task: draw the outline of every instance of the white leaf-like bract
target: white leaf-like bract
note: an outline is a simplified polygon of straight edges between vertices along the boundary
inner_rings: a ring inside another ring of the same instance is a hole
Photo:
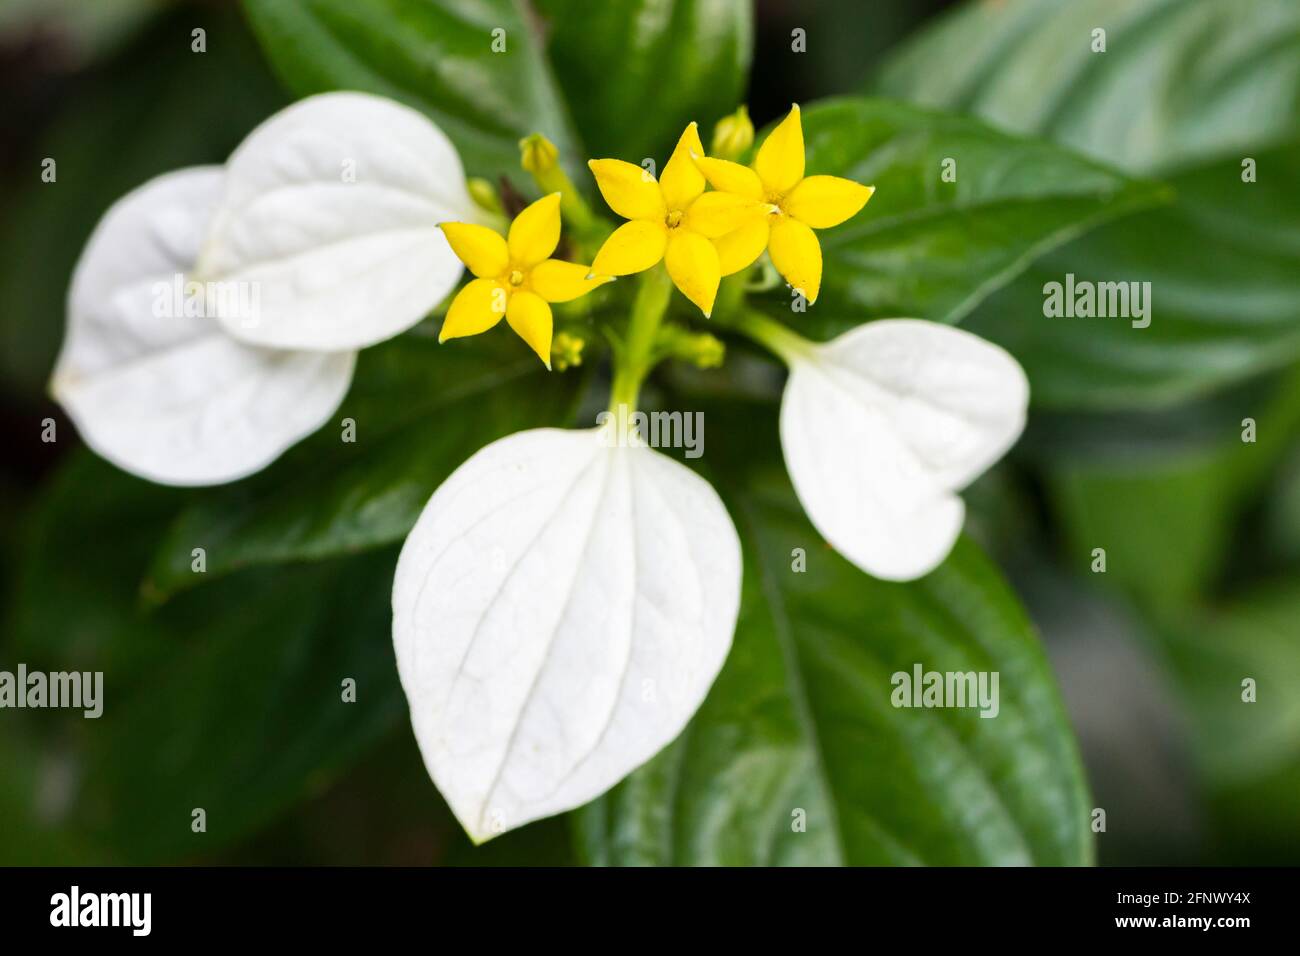
[[[222,316],[229,333],[245,341],[266,346],[320,350],[358,349],[389,338],[416,324],[456,285],[463,268],[437,225],[445,221],[472,221],[476,217],[459,157],[449,139],[423,114],[390,100],[362,93],[331,93],[310,97],[278,113],[257,127],[232,154],[227,165],[227,188],[201,252],[198,269],[202,278],[251,284],[258,288],[259,314]]]
[[[464,828],[477,843],[536,819],[581,806],[608,789],[676,737],[703,701],[730,648],[739,605],[741,558],[737,533],[713,487],[687,468],[646,446],[616,447],[602,430],[537,429],[512,435],[487,446],[462,465],[434,494],[404,546],[394,579],[394,641],[399,672],[411,709],[414,731],[431,776]]]
[[[1024,427],[1029,393],[1028,382],[1019,364],[1004,350],[968,332],[937,323],[907,318],[870,322],[827,343],[789,353],[790,375],[782,401],[780,428],[785,461],[797,494],[814,526],[834,548],[870,575],[889,580],[910,580],[926,574],[944,560],[958,537],[964,520],[964,505],[957,493],[1012,447]]]
[[[248,346],[232,339],[208,311],[211,287],[192,287],[187,274],[197,255],[203,232],[223,189],[223,172],[218,166],[180,170],[152,180],[121,199],[104,215],[82,253],[69,290],[67,334],[51,382],[51,393],[68,412],[87,444],[103,457],[127,471],[163,484],[194,485],[226,482],[260,470],[298,440],[317,429],[336,409],[350,385],[354,353],[287,352]]]

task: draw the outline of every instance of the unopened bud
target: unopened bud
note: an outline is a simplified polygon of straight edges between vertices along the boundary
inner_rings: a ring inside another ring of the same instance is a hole
[[[567,332],[558,332],[552,342],[552,369],[562,372],[571,367],[581,366],[582,362],[582,352],[585,345],[585,340]]]
[[[559,193],[561,197],[561,213],[566,222],[580,232],[590,229],[593,222],[592,213],[559,162],[559,151],[551,141],[540,133],[534,133],[520,140],[521,167],[530,174],[542,194]]]
[[[534,133],[520,141],[521,159],[522,168],[527,172],[535,176],[543,175],[555,169],[558,163],[559,152],[555,145],[540,133]]]
[[[714,129],[710,153],[713,157],[735,161],[751,147],[754,141],[754,128],[745,105],[741,105],[735,112],[717,122]]]
[[[498,214],[503,214],[500,198],[495,188],[489,180],[472,176],[467,181],[469,195],[476,205],[488,212]]]

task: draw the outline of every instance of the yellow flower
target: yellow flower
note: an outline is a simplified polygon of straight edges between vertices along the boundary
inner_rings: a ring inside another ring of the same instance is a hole
[[[482,225],[448,222],[440,225],[453,251],[475,276],[454,298],[439,336],[439,341],[478,334],[495,326],[503,316],[550,369],[553,316],[549,303],[566,302],[578,298],[611,278],[589,278],[591,267],[550,258],[558,243],[561,229],[560,193],[549,194],[526,207],[511,224],[507,238]]]
[[[738,229],[750,220],[759,220],[767,207],[750,199],[721,192],[705,193],[706,180],[692,159],[704,153],[695,122],[688,125],[658,180],[639,166],[613,159],[590,160],[589,166],[610,209],[629,221],[616,229],[599,249],[592,266],[593,274],[621,276],[647,270],[663,260],[675,286],[706,314],[710,315],[723,271],[713,240]]]
[[[764,141],[750,167],[715,158],[699,157],[695,162],[714,189],[751,200],[769,203],[776,209],[761,220],[750,222],[716,241],[723,276],[748,267],[767,249],[774,265],[790,285],[814,303],[819,293],[822,270],[821,246],[813,230],[834,227],[858,213],[874,193],[874,188],[838,177],[826,175],[805,176],[805,151],[798,104]]]

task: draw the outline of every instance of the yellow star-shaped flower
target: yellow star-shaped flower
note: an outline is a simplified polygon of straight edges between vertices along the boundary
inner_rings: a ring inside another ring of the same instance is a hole
[[[611,280],[608,276],[589,278],[592,267],[551,258],[561,233],[560,194],[555,192],[529,205],[511,223],[506,239],[490,228],[474,224],[450,222],[440,225],[453,251],[475,276],[454,298],[440,332],[439,341],[478,334],[495,326],[504,315],[511,327],[538,355],[550,370],[553,315],[549,303],[568,302]]]
[[[750,167],[720,159],[697,156],[696,165],[716,190],[750,200],[768,203],[776,208],[769,214],[717,239],[722,275],[734,273],[749,266],[767,249],[778,272],[810,301],[815,302],[820,290],[822,263],[821,247],[813,230],[834,227],[858,213],[874,193],[874,188],[838,177],[826,175],[805,176],[805,150],[798,104],[764,141]]]
[[[706,314],[710,315],[723,271],[714,240],[738,229],[751,220],[760,220],[767,207],[750,199],[722,192],[705,193],[706,180],[692,159],[705,153],[695,123],[688,125],[658,180],[643,168],[617,159],[590,160],[589,165],[605,200],[613,211],[629,221],[615,230],[597,253],[591,269],[594,274],[620,276],[647,270],[663,260],[674,285]]]

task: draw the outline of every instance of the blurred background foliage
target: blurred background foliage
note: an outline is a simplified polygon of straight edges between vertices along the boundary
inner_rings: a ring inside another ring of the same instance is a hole
[[[958,778],[963,746],[978,750],[1039,862],[1296,863],[1300,857],[1300,6],[1284,0],[624,0],[596,5],[570,0],[252,0],[233,2],[0,0],[0,67],[6,104],[0,131],[0,392],[3,610],[0,668],[105,670],[109,715],[97,723],[56,711],[0,712],[0,862],[131,862],[552,864],[610,862],[909,860],[907,853],[871,837],[871,812],[902,814],[918,797],[898,777]],[[846,137],[808,135],[819,172],[866,154],[883,181],[864,228],[836,232],[826,247],[840,281],[805,319],[815,336],[900,309],[965,326],[1009,348],[1029,371],[1035,399],[1029,429],[1013,455],[969,490],[970,532],[1008,578],[1042,639],[1084,762],[1090,796],[1072,781],[1019,780],[1017,767],[1068,762],[1049,702],[1015,702],[1012,737],[931,741],[932,767],[897,748],[878,714],[837,733],[843,766],[870,760],[801,797],[861,812],[860,833],[836,849],[726,847],[717,820],[746,837],[743,801],[696,808],[689,797],[732,777],[790,803],[813,758],[793,728],[804,710],[831,724],[852,709],[853,690],[821,655],[864,619],[888,620],[864,669],[915,659],[900,635],[955,603],[978,618],[953,647],[1043,674],[1029,630],[970,541],[932,580],[903,591],[866,581],[831,556],[826,573],[786,592],[751,581],[764,559],[808,538],[769,443],[755,452],[743,436],[770,432],[776,374],[741,345],[719,376],[671,370],[656,387],[668,402],[709,398],[709,463],[746,540],[747,596],[733,661],[686,739],[594,806],[471,849],[428,780],[410,733],[390,651],[388,593],[397,546],[431,490],[475,448],[511,430],[571,419],[591,402],[591,375],[567,374],[557,388],[501,340],[438,354],[428,326],[365,354],[343,411],[376,427],[355,447],[322,432],[254,479],[210,491],[160,490],[89,455],[43,390],[62,336],[64,295],[75,258],[101,213],[128,189],[177,166],[221,161],[253,126],[295,96],[344,85],[415,102],[450,131],[474,173],[514,176],[518,136],[543,127],[575,165],[589,153],[662,156],[687,119],[707,125],[744,99],[758,125],[823,97],[863,93],[921,106],[837,105]],[[1139,331],[1118,320],[1042,318],[1042,284],[1069,271],[1088,279],[1152,281],[1153,324]],[[921,860],[1015,862],[1020,856],[980,846],[988,819],[957,840],[916,823]],[[770,658],[785,606],[803,622],[793,651],[814,691],[773,703],[784,672]],[[1106,809],[1107,830],[1081,851],[1075,826],[1052,832],[1048,797],[1062,807]],[[523,38],[507,72],[465,51],[496,24]],[[963,201],[954,208],[932,194],[938,159],[957,152]],[[923,793],[929,822],[960,811],[946,780]],[[192,541],[209,546],[209,574],[198,587],[187,565]],[[734,736],[737,712],[759,713],[764,731],[753,741]],[[342,674],[358,680],[358,704],[344,710],[332,690]],[[204,806],[213,824],[201,839],[189,833],[189,807]],[[58,157],[58,187],[39,181],[45,156]],[[1259,703],[1240,703],[1242,678],[1257,680]],[[39,441],[44,418],[58,420],[59,442]],[[1108,29],[1106,54],[1089,49],[1096,26]],[[208,52],[191,54],[191,29],[202,26]],[[1242,159],[1256,161],[1257,182],[1241,182]],[[1106,573],[1093,573],[1094,548],[1106,549]],[[988,650],[1005,631],[1024,642]]]

